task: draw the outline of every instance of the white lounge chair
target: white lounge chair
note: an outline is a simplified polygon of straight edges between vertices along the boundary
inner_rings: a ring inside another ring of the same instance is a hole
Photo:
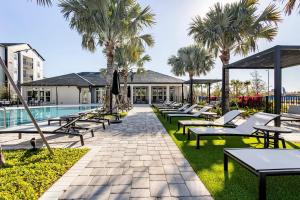
[[[217,128],[219,127],[213,128],[212,127],[190,128],[188,130],[188,141],[190,138],[190,134],[192,133],[196,135],[197,144],[196,147],[198,150],[200,146],[200,137],[205,136],[239,136],[252,137],[263,138],[263,136],[257,135],[255,135],[256,131],[253,127],[256,125],[267,125],[267,124],[275,119],[281,115],[258,112],[260,113],[253,114],[250,118],[249,117],[246,121],[235,128]],[[282,141],[284,147],[285,147],[285,143],[283,139],[279,139]]]
[[[189,107],[182,111],[162,111],[161,114],[165,117],[167,116],[165,115],[172,114],[187,114],[193,111],[193,109],[194,109],[198,106],[197,104],[193,104],[193,105]]]
[[[180,107],[178,108],[166,108],[158,109],[161,114],[163,111],[182,111],[188,108],[189,104],[185,104]]]
[[[151,105],[157,108],[168,107],[174,105],[172,104],[176,104],[176,102],[169,102],[171,101],[168,102],[166,101],[161,104],[153,104]]]
[[[287,113],[282,113],[281,117],[280,118],[281,122],[282,121],[299,122],[300,120],[300,105],[290,105],[288,109]]]
[[[167,117],[167,121],[168,119],[171,124],[171,122],[173,117],[179,118],[186,117],[198,118],[199,117],[205,112],[206,112],[212,108],[211,106],[205,106],[202,108],[197,112],[193,114],[181,113],[168,114]]]
[[[179,120],[178,123],[178,131],[182,125],[183,129],[183,134],[185,134],[185,131],[186,127],[191,126],[231,126],[232,128],[233,124],[229,125],[229,123],[242,113],[244,112],[240,110],[232,110],[227,113],[219,118],[213,121],[199,120]]]

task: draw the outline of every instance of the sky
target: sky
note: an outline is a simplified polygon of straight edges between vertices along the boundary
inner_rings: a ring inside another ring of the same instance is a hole
[[[28,43],[41,53],[46,60],[44,67],[44,77],[51,77],[68,73],[88,71],[95,72],[102,68],[106,67],[106,59],[99,47],[94,54],[81,48],[81,37],[76,31],[69,28],[69,22],[65,20],[55,0],[53,7],[41,7],[36,5],[34,0],[0,0],[1,7],[0,18],[0,42],[17,42]],[[171,75],[171,67],[167,65],[167,61],[170,56],[176,53],[179,48],[195,43],[188,33],[188,28],[194,17],[198,15],[202,17],[208,12],[209,8],[217,2],[228,3],[236,0],[165,0],[161,1],[155,0],[137,0],[143,6],[149,5],[152,11],[155,15],[156,24],[150,29],[144,31],[150,33],[154,36],[155,41],[155,45],[152,49],[147,49],[147,54],[151,55],[152,61],[145,64],[146,69],[149,69],[166,74]],[[300,16],[296,11],[290,16],[286,16],[282,13],[283,20],[279,25],[279,31],[277,36],[272,42],[268,42],[261,40],[258,43],[258,51],[262,51],[275,45],[300,45],[300,25],[299,27]],[[294,67],[283,70],[283,85],[287,91],[300,91],[299,77],[300,73],[300,67]],[[230,79],[238,79],[242,81],[251,79],[250,73],[254,70],[230,70]],[[196,77],[198,78],[221,78],[221,63],[217,57],[215,67],[207,76]],[[260,7],[262,8],[275,1],[271,0],[260,0]],[[267,76],[268,72],[265,70],[258,70],[263,80],[267,81]],[[243,57],[236,55],[232,55],[231,63],[240,59]],[[270,86],[273,87],[273,71],[270,71]],[[277,1],[279,9],[282,10],[281,1]],[[188,77],[180,77],[184,80]]]

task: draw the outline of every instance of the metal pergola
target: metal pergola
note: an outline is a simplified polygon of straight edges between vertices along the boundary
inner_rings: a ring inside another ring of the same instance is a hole
[[[223,81],[220,79],[192,79],[192,85],[194,84],[207,85],[208,87],[208,103],[210,103],[211,93],[211,86],[213,83],[217,83]],[[184,84],[190,84],[191,82],[191,80],[188,80],[183,83]],[[192,89],[190,89],[191,96],[191,100],[193,98]]]
[[[300,46],[277,45],[273,47],[255,54],[245,58],[233,63],[226,66],[227,69],[274,69],[274,102],[275,106],[274,108],[275,114],[281,114],[281,99],[282,93],[281,95],[282,81],[282,69],[295,66],[300,65]],[[276,127],[280,125],[280,120],[278,119],[275,123]],[[223,82],[226,80],[222,80]]]

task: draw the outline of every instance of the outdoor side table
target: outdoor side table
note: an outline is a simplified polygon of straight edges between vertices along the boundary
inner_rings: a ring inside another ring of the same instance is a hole
[[[202,112],[201,115],[205,116],[205,119],[209,121],[211,120],[218,115],[217,113],[213,112]]]
[[[59,117],[62,119],[66,120],[67,124],[68,123],[81,116],[79,115],[73,114],[75,115],[70,115]],[[75,125],[74,123],[73,125]]]
[[[270,143],[270,133],[274,133],[274,148],[279,148],[279,147],[278,143],[280,134],[289,133],[293,132],[292,131],[292,130],[285,128],[281,127],[269,126],[264,126],[258,125],[253,127],[255,128],[254,129],[258,130],[256,131],[261,131],[264,135],[265,138],[264,145],[265,148],[268,148]]]
[[[269,176],[297,175],[300,175],[300,150],[292,149],[260,149],[238,148],[224,148],[224,173],[228,173],[228,157],[234,160],[242,166],[254,174],[259,177],[259,200],[266,200],[266,177]]]

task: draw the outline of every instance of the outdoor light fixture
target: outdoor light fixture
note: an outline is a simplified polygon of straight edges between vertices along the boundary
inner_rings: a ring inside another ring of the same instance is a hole
[[[36,139],[34,138],[33,137],[30,141],[31,147],[32,145],[32,150],[35,151],[36,149]]]
[[[134,77],[134,73],[131,69],[130,73],[131,72],[130,76],[131,82],[132,84]]]

